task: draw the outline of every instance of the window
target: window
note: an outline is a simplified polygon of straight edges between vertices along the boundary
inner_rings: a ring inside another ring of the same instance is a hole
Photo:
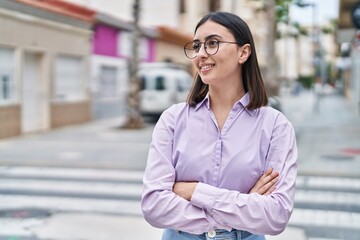
[[[80,57],[66,56],[62,55],[64,56],[60,56],[56,59],[55,74],[54,94],[56,100],[63,100],[67,101],[84,99],[86,95],[84,80],[84,73],[83,69],[82,60]]]
[[[212,12],[219,11],[220,9],[220,0],[210,0],[209,7],[209,11]]]
[[[139,78],[140,86],[140,90],[145,90],[146,88],[146,77],[144,76],[140,76]]]
[[[158,90],[165,90],[165,78],[162,76],[158,76],[154,79],[157,79],[155,80],[156,82],[155,89]]]
[[[131,32],[127,32],[123,31],[118,34],[118,56],[124,57],[127,58],[132,56],[132,44],[133,46],[132,34]],[[147,38],[141,37],[138,40],[138,53],[139,59],[149,59],[149,53],[150,55],[149,48],[149,41]]]
[[[16,90],[15,87],[15,62],[14,51],[13,49],[0,47],[0,103],[7,103],[15,100],[16,96],[15,95]]]
[[[186,12],[186,2],[185,1],[187,0],[180,0],[180,6],[179,10],[180,14],[182,14]]]

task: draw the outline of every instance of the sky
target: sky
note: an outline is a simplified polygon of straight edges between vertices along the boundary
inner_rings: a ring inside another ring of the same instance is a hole
[[[316,16],[315,21],[318,23],[322,24],[330,19],[337,18],[338,14],[339,0],[310,0],[307,2],[311,3],[315,3],[315,10]],[[309,6],[310,7],[301,8],[293,6],[292,5],[290,12],[290,18],[294,21],[296,21],[303,25],[312,25],[313,19],[312,15],[313,11],[313,7]]]

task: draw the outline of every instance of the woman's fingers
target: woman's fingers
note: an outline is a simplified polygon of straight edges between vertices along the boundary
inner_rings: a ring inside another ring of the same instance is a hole
[[[274,169],[270,168],[265,171],[265,172],[259,179],[249,193],[253,193],[256,192],[262,195],[267,195],[274,191],[275,189],[274,185],[275,185],[279,178],[279,173],[272,170]]]
[[[262,195],[268,195],[273,192],[276,188],[275,185],[278,180],[279,180],[279,176],[276,177],[272,179],[260,188],[257,192]]]

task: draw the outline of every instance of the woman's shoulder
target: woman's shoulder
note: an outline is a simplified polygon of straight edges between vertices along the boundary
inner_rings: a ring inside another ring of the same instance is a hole
[[[284,113],[279,110],[274,108],[270,106],[264,106],[259,109],[260,114],[268,120],[272,120],[275,122],[281,123],[279,122],[285,123],[290,122]]]
[[[182,103],[178,103],[174,104],[165,110],[161,115],[159,121],[162,121],[167,123],[168,124],[173,123],[178,119],[181,117],[182,113],[186,111],[188,109],[189,105],[185,102],[180,102]]]
[[[277,116],[283,114],[282,112],[277,109],[274,108],[270,106],[264,106],[260,108],[260,112],[261,111],[267,112],[265,113],[271,116]]]
[[[174,104],[164,111],[163,114],[174,114],[176,115],[188,108],[190,106],[185,102],[182,102]]]

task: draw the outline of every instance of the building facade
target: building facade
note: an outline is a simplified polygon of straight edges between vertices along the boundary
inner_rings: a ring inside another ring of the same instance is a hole
[[[110,15],[98,12],[95,18],[95,22],[93,26],[93,39],[92,44],[93,48],[91,58],[90,76],[91,82],[92,114],[94,120],[119,116],[124,114],[126,105],[127,92],[129,84],[129,62],[131,58],[132,40],[132,31],[134,27],[132,23],[113,17]],[[155,61],[155,39],[157,32],[150,28],[142,28],[142,33],[139,42],[139,48],[138,50],[140,61],[145,62],[151,62]]]
[[[97,11],[93,28],[93,53],[91,57],[91,66],[90,70],[92,105],[92,113],[93,119],[99,119],[119,116],[125,114],[130,80],[129,73],[129,62],[132,56],[132,41],[131,36],[134,28],[133,19],[133,0],[117,1],[100,1],[66,0],[69,2],[89,7]],[[190,62],[185,56],[183,50],[183,46],[188,42],[192,40],[192,35],[182,30],[178,26],[178,5],[179,1],[163,1],[156,0],[152,1],[141,1],[140,10],[140,19],[139,23],[141,32],[138,51],[140,62],[171,62],[190,68]]]
[[[91,24],[93,12],[84,8],[75,8],[70,5],[66,4],[50,10],[46,2],[18,0],[14,1],[0,1],[0,8],[0,86],[1,90],[0,101],[0,138],[49,129],[76,123],[81,123],[89,120],[91,116],[91,106],[88,83],[89,58],[91,51]]]
[[[183,28],[181,23],[180,4],[183,1],[175,0],[164,1],[162,0],[142,0],[140,5],[139,22],[140,26],[145,29],[151,29],[157,33],[153,47],[153,61],[172,61],[184,65],[184,64],[188,65],[190,62],[185,56],[183,52],[183,45],[192,39],[192,26],[188,26]],[[66,0],[66,1],[86,6],[100,12],[126,22],[133,22],[133,0],[122,0],[124,1],[111,0],[106,2],[99,0]],[[146,49],[146,46],[141,46],[142,49]],[[145,42],[140,42],[140,46],[143,43],[148,44]],[[130,51],[130,46],[123,46],[129,48]],[[195,4],[198,1],[194,1]]]

